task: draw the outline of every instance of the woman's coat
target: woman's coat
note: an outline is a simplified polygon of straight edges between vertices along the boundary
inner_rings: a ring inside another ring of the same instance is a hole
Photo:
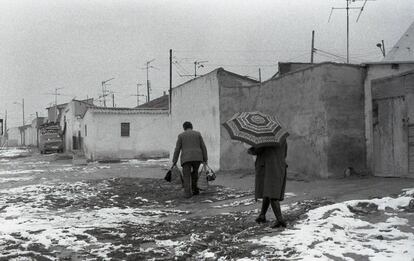
[[[256,175],[255,180],[255,199],[268,197],[272,199],[276,199],[281,201],[284,199],[286,180],[286,170],[287,166],[286,162],[287,148],[287,144],[286,140],[274,147],[250,148],[250,153],[257,156],[255,164]]]

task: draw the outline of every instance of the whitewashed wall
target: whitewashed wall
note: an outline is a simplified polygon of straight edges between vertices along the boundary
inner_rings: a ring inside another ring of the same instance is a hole
[[[7,131],[8,137],[8,145],[11,146],[18,146],[22,145],[21,142],[21,135],[18,127],[11,127],[13,128],[8,128],[8,133]]]
[[[108,159],[137,158],[168,157],[169,128],[167,111],[159,112],[139,110],[126,110],[122,113],[120,110],[102,109],[94,109],[90,108],[86,113],[81,123],[81,135],[83,138],[83,146],[86,157],[93,160]],[[121,122],[130,122],[130,137],[121,137]],[[85,136],[85,125],[87,132]]]
[[[207,148],[210,168],[219,169],[220,165],[220,119],[219,96],[219,91],[217,73],[217,69],[210,73],[183,84],[177,87],[172,90],[171,137],[169,141],[169,149],[172,157],[178,134],[183,131],[182,124],[186,121],[192,122],[194,129],[201,133],[205,142]]]

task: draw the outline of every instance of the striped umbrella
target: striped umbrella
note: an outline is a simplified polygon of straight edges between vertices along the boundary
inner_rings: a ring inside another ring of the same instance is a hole
[[[285,139],[289,134],[281,125],[277,118],[257,111],[252,112],[239,112],[233,115],[234,116],[223,124],[229,133],[232,139],[241,141],[253,146],[257,147],[272,146],[276,145]]]

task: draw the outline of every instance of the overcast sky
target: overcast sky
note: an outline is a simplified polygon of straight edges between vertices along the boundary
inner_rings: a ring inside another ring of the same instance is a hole
[[[25,98],[25,117],[27,123],[35,117],[36,111],[45,116],[45,108],[54,103],[53,89],[59,88],[58,103],[64,103],[75,97],[80,100],[89,97],[97,98],[102,93],[101,82],[114,77],[107,89],[114,91],[116,107],[131,107],[136,105],[136,83],[146,83],[145,62],[154,59],[149,75],[152,86],[151,99],[160,96],[169,87],[169,48],[174,50],[173,86],[193,78],[183,75],[194,74],[194,61],[206,61],[204,67],[196,69],[198,74],[206,73],[219,67],[243,75],[258,78],[258,69],[262,69],[262,79],[266,80],[277,71],[277,62],[282,61],[310,62],[311,31],[315,29],[315,48],[344,57],[346,56],[346,10],[334,10],[329,24],[328,19],[332,7],[345,7],[346,0],[172,0],[168,1],[154,0],[113,0],[86,1],[82,0],[54,0],[10,1],[0,0],[0,119],[8,110],[9,128],[22,123],[22,107],[19,103]],[[358,23],[356,19],[360,11],[350,10],[350,51],[351,63],[381,60],[381,53],[375,44],[384,39],[386,50],[390,49],[414,20],[414,0],[378,0],[368,1]],[[329,60],[339,62],[345,61],[341,58],[320,53],[315,56],[315,62]],[[352,2],[351,7],[361,6],[363,1]],[[141,86],[140,93],[146,94],[145,86]],[[112,107],[112,100],[107,101]]]

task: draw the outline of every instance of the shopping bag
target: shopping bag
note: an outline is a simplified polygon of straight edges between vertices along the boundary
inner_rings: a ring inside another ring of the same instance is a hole
[[[206,179],[210,182],[215,180],[216,179],[216,175],[214,171],[206,164],[205,165],[207,169]]]
[[[206,164],[203,164],[203,165],[200,172],[199,172],[197,185],[200,190],[207,190],[209,185],[208,182],[207,178],[208,170]]]
[[[172,171],[173,170],[169,169],[164,178],[167,182],[171,182],[172,178]]]
[[[175,184],[181,184],[183,187],[184,182],[183,177],[183,175],[181,171],[177,166],[173,166],[171,169],[171,182]]]

